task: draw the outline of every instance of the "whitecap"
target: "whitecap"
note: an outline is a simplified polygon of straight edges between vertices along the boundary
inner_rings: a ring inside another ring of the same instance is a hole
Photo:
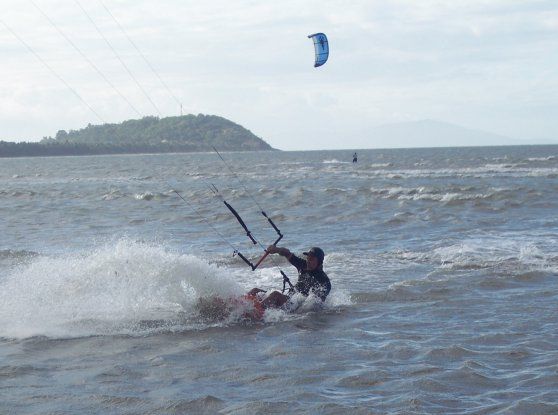
[[[136,193],[134,197],[138,200],[144,200],[149,201],[153,199],[154,199],[155,195],[153,193],[149,192],[145,192],[143,193],[137,194]]]

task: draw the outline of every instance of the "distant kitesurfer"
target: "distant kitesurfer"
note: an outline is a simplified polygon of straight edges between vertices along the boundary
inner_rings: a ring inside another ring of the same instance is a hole
[[[271,245],[266,250],[271,254],[278,254],[286,258],[291,264],[297,268],[299,274],[298,281],[294,287],[295,292],[300,293],[305,296],[312,294],[324,301],[331,290],[331,284],[327,275],[323,270],[324,253],[322,249],[318,247],[314,247],[303,253],[306,257],[306,260],[295,255],[287,248]],[[274,291],[261,301],[261,305],[265,308],[278,308],[284,305],[289,299],[291,295],[285,295],[278,291]],[[254,297],[259,293],[266,292],[258,288],[254,288],[247,294]]]
[[[357,154],[356,151],[353,155],[353,159],[352,161],[353,163],[357,163]]]

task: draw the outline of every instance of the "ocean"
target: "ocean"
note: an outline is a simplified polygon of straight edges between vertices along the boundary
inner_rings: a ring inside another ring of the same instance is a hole
[[[359,150],[357,163],[351,163],[353,151],[223,153],[224,164],[215,153],[0,159],[0,414],[558,414],[558,146],[519,146],[513,147]],[[295,311],[267,310],[261,322],[246,318],[245,304],[233,301],[226,315],[209,314],[201,304],[211,298],[236,298],[255,286],[268,290],[282,289],[281,269],[295,282],[296,270],[280,257],[270,257],[254,272],[234,252],[239,251],[254,262],[264,253],[260,245],[253,245],[233,215],[212,191],[212,185],[236,209],[262,247],[272,243],[278,236],[259,211],[263,209],[285,236],[279,244],[298,254],[315,245],[326,251],[324,267],[332,282],[332,292],[322,306],[309,298]]]

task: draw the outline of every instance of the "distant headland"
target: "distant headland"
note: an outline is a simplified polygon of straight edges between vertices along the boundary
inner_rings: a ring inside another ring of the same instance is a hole
[[[52,156],[69,155],[91,155],[190,152],[203,152],[212,150],[212,146],[221,151],[251,151],[274,150],[269,144],[245,128],[220,116],[202,114],[190,115],[162,118],[151,116],[136,120],[128,120],[118,124],[89,125],[83,129],[66,131],[61,129],[54,138],[46,137],[39,142],[12,142],[0,141],[0,157]]]

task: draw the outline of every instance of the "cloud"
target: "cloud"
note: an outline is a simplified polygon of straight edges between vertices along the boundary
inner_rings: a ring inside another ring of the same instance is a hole
[[[212,113],[228,117],[254,131],[276,147],[287,149],[351,147],[351,135],[383,123],[431,118],[505,134],[552,136],[556,131],[556,122],[550,114],[558,91],[554,75],[558,69],[558,5],[551,1],[526,2],[517,0],[426,1],[306,1],[287,0],[282,2],[244,0],[199,2],[171,0],[160,1],[103,1],[189,112]],[[0,71],[0,105],[4,137],[22,140],[55,134],[58,129],[82,128],[96,117],[8,31],[0,25],[0,51],[4,59]],[[109,123],[138,117],[125,101],[92,69],[37,10],[17,1],[8,1],[2,18]],[[34,0],[143,114],[153,114],[153,108],[73,0]],[[176,115],[180,108],[130,44],[101,3],[79,0],[164,115]],[[306,36],[319,30],[329,34],[331,50],[330,62],[322,68],[313,69],[313,48]]]

